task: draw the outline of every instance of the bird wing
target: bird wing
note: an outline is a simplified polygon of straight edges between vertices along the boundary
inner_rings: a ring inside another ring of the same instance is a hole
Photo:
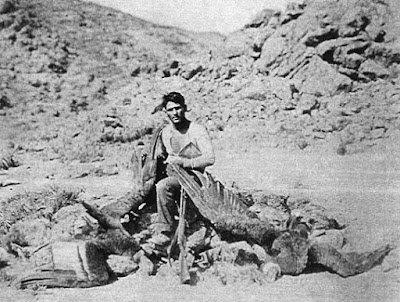
[[[226,188],[221,182],[217,180],[210,174],[208,172],[202,173],[198,171],[193,171],[193,175],[189,174],[185,169],[176,165],[172,165],[172,170],[183,188],[189,196],[203,217],[207,219],[212,223],[218,221],[221,214],[230,214],[234,215],[243,214],[247,211],[247,207],[236,193]]]

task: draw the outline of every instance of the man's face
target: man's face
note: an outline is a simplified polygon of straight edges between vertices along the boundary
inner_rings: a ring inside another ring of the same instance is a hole
[[[170,120],[173,124],[178,124],[182,122],[185,118],[185,107],[184,107],[177,103],[172,102],[168,102],[165,108],[165,110]]]

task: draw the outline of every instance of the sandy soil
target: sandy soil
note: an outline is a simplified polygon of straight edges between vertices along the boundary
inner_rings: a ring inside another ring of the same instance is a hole
[[[311,197],[314,202],[324,206],[342,222],[347,225],[346,234],[349,241],[349,249],[355,248],[359,251],[372,249],[387,243],[399,244],[400,208],[400,168],[399,153],[369,153],[344,156],[313,152],[287,151],[275,149],[257,149],[239,155],[223,149],[217,152],[218,161],[211,170],[219,178],[229,184],[233,182],[242,188],[265,189],[274,193]],[[261,286],[256,284],[250,286],[224,285],[206,281],[200,282],[195,286],[186,286],[180,285],[177,278],[150,277],[146,278],[136,275],[126,277],[106,286],[87,289],[58,289],[31,291],[17,291],[2,284],[0,291],[0,301],[97,301],[101,299],[105,301],[297,301],[400,301],[400,254],[398,249],[390,254],[383,264],[366,273],[345,279],[327,272],[304,274],[296,277],[284,276],[274,283]],[[1,189],[2,197],[21,191],[52,184],[60,184],[87,189],[85,193],[93,196],[106,194],[111,199],[121,195],[129,189],[130,171],[123,171],[117,175],[106,177],[66,178],[59,172],[62,164],[55,162],[25,166],[11,170],[0,178],[11,178],[20,180],[23,184]],[[73,168],[63,167],[64,171]]]

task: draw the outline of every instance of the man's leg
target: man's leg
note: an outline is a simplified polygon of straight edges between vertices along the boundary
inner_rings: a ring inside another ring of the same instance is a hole
[[[175,222],[174,217],[177,213],[177,206],[176,201],[179,200],[180,192],[181,187],[177,178],[173,177],[168,177],[161,180],[156,184],[157,200],[157,204],[158,222],[156,228],[156,234],[164,234],[169,236],[172,231],[172,228]]]

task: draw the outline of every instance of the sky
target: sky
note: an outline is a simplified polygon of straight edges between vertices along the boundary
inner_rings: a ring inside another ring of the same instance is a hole
[[[194,31],[217,31],[225,34],[240,29],[251,20],[253,16],[264,8],[279,9],[283,9],[290,0],[84,0],[117,9],[143,19],[159,24],[179,27]]]

